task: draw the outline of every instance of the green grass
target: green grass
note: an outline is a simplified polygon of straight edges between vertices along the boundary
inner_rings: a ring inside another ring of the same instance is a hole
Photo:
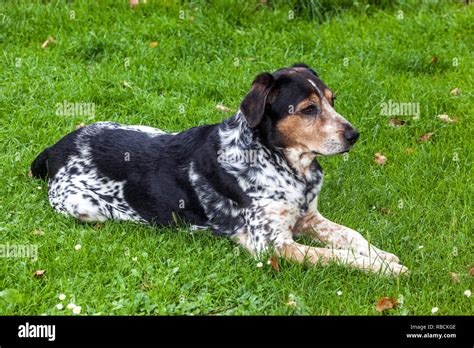
[[[302,14],[307,10],[299,8],[293,21],[287,18],[292,7],[283,1],[272,6],[216,2],[210,7],[200,0],[181,6],[171,0],[159,5],[150,0],[132,11],[125,1],[73,2],[59,1],[48,4],[36,2],[0,3],[0,20],[0,148],[0,244],[36,244],[40,250],[37,262],[26,258],[0,258],[0,292],[0,310],[0,314],[72,314],[68,309],[56,310],[59,293],[68,295],[62,303],[75,302],[85,314],[251,314],[382,315],[374,310],[377,300],[384,296],[405,298],[402,305],[386,314],[403,315],[431,315],[431,308],[438,307],[441,315],[472,315],[473,301],[462,293],[474,286],[466,268],[474,262],[472,218],[472,165],[473,7],[443,2],[416,5],[412,2],[376,7],[355,6],[338,11],[325,20],[317,14],[312,21]],[[214,108],[219,102],[236,110],[256,74],[272,70],[297,62],[309,63],[338,95],[335,108],[360,130],[362,138],[346,160],[341,156],[320,159],[327,176],[320,198],[320,210],[328,218],[358,230],[379,247],[398,255],[411,272],[410,277],[387,278],[333,265],[326,268],[311,267],[280,261],[281,271],[277,273],[269,265],[257,269],[257,261],[230,241],[202,232],[189,233],[186,229],[158,229],[129,223],[109,222],[98,228],[59,215],[47,204],[46,183],[27,177],[30,162],[45,147],[54,143],[78,124],[109,120],[129,124],[143,124],[171,131],[219,121],[228,116]],[[408,124],[400,128],[389,127],[387,116],[380,115],[380,104],[387,101],[420,103],[421,115],[417,121],[405,115]],[[95,116],[56,116],[56,104],[65,101],[95,103]],[[445,124],[435,117],[440,113],[460,117],[457,124]],[[374,154],[381,151],[389,160],[385,166],[374,164]],[[43,50],[40,45],[51,34],[58,42]],[[436,132],[428,142],[419,142],[419,137],[428,132]],[[449,272],[460,273],[460,284],[450,280]],[[33,278],[34,271],[46,269],[45,277]],[[290,297],[297,298],[297,308],[286,305]],[[454,87],[462,89],[459,96],[449,95]],[[156,49],[147,45],[152,41],[160,42]],[[45,232],[40,236],[33,234],[35,228]],[[406,154],[405,148],[414,148],[413,154]],[[389,214],[382,214],[379,208],[388,208]],[[396,19],[401,9],[404,19]],[[186,19],[179,19],[181,8]]]

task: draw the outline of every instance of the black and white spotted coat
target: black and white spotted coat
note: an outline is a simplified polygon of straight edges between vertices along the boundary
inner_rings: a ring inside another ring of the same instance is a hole
[[[293,229],[298,219],[308,212],[316,209],[317,196],[321,187],[323,176],[321,168],[315,160],[310,165],[310,171],[303,174],[294,169],[280,150],[267,147],[260,141],[257,133],[249,127],[242,114],[238,113],[219,124],[196,127],[176,134],[170,134],[154,128],[142,126],[126,126],[109,122],[100,122],[84,127],[69,134],[39,155],[32,165],[33,176],[48,178],[48,195],[51,205],[58,211],[85,221],[128,220],[161,225],[171,224],[178,220],[211,228],[215,233],[235,238],[249,249],[257,253],[291,240]]]
[[[220,164],[225,171],[237,179],[238,184],[251,201],[249,206],[242,209],[235,205],[233,201],[224,199],[217,193],[206,186],[206,178],[196,173],[191,164],[190,171],[190,179],[206,211],[209,221],[209,225],[215,230],[237,238],[250,249],[259,252],[264,250],[270,245],[279,245],[292,239],[293,228],[299,218],[307,214],[310,209],[316,209],[317,197],[321,187],[323,176],[322,169],[315,160],[311,165],[311,170],[308,176],[303,176],[290,166],[282,152],[278,150],[271,150],[260,142],[254,131],[249,128],[242,115],[239,113],[224,122],[219,128],[220,150],[226,153]],[[234,223],[230,225],[225,222],[231,221]]]

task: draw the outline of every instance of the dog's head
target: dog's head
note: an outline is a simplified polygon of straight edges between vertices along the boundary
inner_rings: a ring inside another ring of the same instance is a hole
[[[310,67],[304,64],[296,64],[291,67],[278,70],[272,74],[268,73],[263,73],[257,76],[253,83],[250,91],[241,103],[241,111],[250,127],[256,129],[261,137],[268,145],[290,151],[300,157],[306,155],[330,155],[346,152],[357,140],[359,133],[347,120],[334,110],[334,94]]]

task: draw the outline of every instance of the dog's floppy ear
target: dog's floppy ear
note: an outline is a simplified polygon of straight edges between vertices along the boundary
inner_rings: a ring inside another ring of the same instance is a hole
[[[319,77],[316,72],[312,69],[307,64],[301,63],[297,63],[295,64],[290,68],[305,68],[307,69],[317,77]]]
[[[265,110],[267,98],[273,84],[274,80],[273,76],[269,72],[264,72],[256,77],[252,84],[251,90],[249,92],[245,97],[241,103],[240,108],[248,123],[251,128],[256,127],[261,121],[263,117]]]

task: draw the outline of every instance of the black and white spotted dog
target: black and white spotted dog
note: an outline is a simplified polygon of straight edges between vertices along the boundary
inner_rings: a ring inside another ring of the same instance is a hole
[[[297,261],[325,265],[334,261],[365,270],[397,275],[407,271],[396,256],[373,246],[356,231],[325,219],[317,210],[317,199],[323,180],[322,170],[315,156],[336,154],[348,151],[358,138],[358,133],[351,124],[335,111],[333,94],[312,69],[302,63],[291,67],[258,75],[236,114],[219,124],[199,126],[173,135],[147,126],[127,126],[109,122],[99,122],[79,129],[67,135],[54,145],[44,150],[33,162],[31,169],[35,177],[48,178],[50,203],[58,211],[84,221],[131,220],[160,225],[172,224],[177,217],[191,224],[209,226],[215,233],[233,238],[255,255],[271,248],[278,256]],[[326,244],[329,248],[310,247],[294,242],[293,236],[302,232]]]

